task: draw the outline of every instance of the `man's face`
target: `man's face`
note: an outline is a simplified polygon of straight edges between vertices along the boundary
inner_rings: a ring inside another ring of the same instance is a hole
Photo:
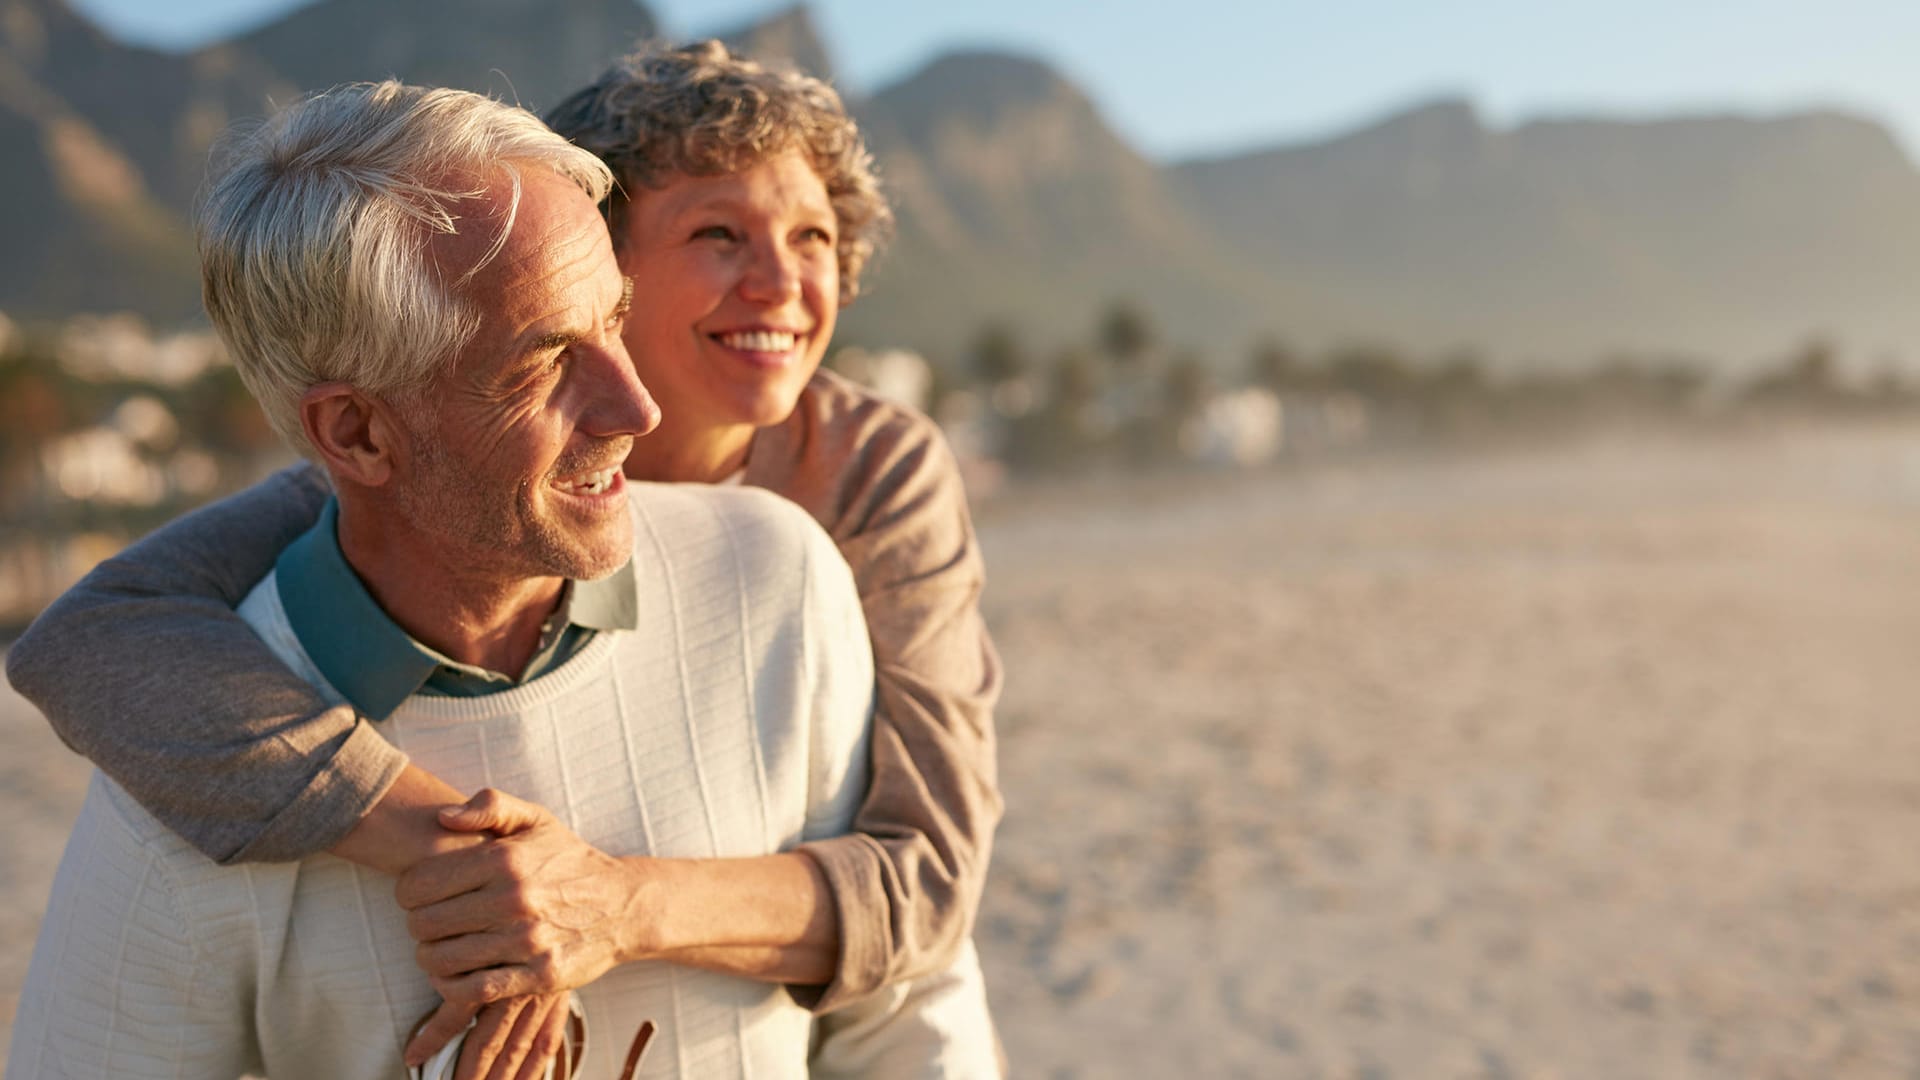
[[[677,432],[728,427],[759,427],[783,421],[822,359],[834,329],[839,303],[838,222],[822,180],[798,151],[786,151],[733,174],[709,177],[676,176],[658,189],[637,188],[622,222],[619,249],[622,269],[633,277],[637,302],[623,335],[641,378],[665,403],[668,427]]]
[[[621,466],[634,440],[657,425],[660,413],[639,381],[619,336],[632,292],[616,265],[605,227],[589,197],[567,181],[537,167],[526,167],[516,221],[501,252],[460,291],[483,320],[472,341],[426,391],[432,401],[422,416],[407,417],[407,453],[397,472],[396,498],[414,527],[431,536],[453,565],[466,565],[482,576],[595,578],[611,573],[630,558],[632,538]],[[435,242],[435,257],[456,275],[475,262],[496,234],[486,227],[470,227],[486,215],[468,216],[464,235]],[[504,206],[502,181],[490,195]]]

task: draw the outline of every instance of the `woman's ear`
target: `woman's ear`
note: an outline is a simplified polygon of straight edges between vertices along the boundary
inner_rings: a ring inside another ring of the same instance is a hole
[[[300,398],[300,414],[304,432],[323,464],[336,479],[366,487],[381,487],[392,475],[399,431],[384,403],[343,382],[328,382],[315,385]]]

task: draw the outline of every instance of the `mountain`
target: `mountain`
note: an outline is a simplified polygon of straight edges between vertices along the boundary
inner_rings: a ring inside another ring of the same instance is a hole
[[[1827,335],[1850,353],[1920,360],[1920,309],[1908,297],[1920,274],[1920,175],[1881,125],[1840,112],[1634,120],[1566,117],[1496,128],[1460,99],[1420,103],[1327,139],[1169,165],[1148,161],[1124,141],[1082,91],[1041,58],[978,50],[949,53],[864,98],[852,99],[900,218],[898,240],[870,272],[867,294],[842,319],[843,342],[914,347],[951,367],[990,322],[1011,326],[1036,353],[1086,338],[1103,312],[1122,299],[1148,315],[1169,345],[1201,348],[1221,367],[1237,367],[1251,339],[1273,333],[1311,349],[1346,341],[1388,342],[1428,355],[1464,345],[1513,362],[1586,362],[1619,351],[1697,354],[1735,364],[1775,357],[1812,335]],[[215,134],[307,89],[387,76],[491,91],[540,109],[590,77],[657,24],[636,0],[320,0],[230,41],[180,55],[127,46],[105,35],[58,0],[0,0],[0,311],[33,317],[130,307],[167,324],[197,310],[187,215]],[[832,53],[803,5],[727,33],[739,50],[832,77]]]
[[[715,35],[727,44],[730,50],[771,65],[785,65],[830,82],[835,81],[835,70],[828,47],[815,26],[809,8],[802,3]]]
[[[207,149],[214,137],[235,118],[262,115],[273,97],[284,99],[297,92],[297,84],[280,77],[243,51],[221,44],[187,56],[120,44],[68,8],[63,0],[7,0],[4,20],[0,20],[0,53],[25,77],[83,121],[139,171],[142,183],[159,201],[174,206],[188,205],[204,174]]]
[[[1608,350],[1677,350],[1749,358],[1783,349],[1809,334],[1833,333],[1870,348],[1920,345],[1920,324],[1904,294],[1920,268],[1920,177],[1883,128],[1859,118],[1824,111],[1764,120],[1720,115],[1655,121],[1552,120],[1492,131],[1464,101],[1422,105],[1329,141],[1180,165],[1170,170],[1186,204],[1241,255],[1262,266],[1307,269],[1373,314],[1373,333],[1431,345],[1460,341],[1509,355],[1588,359]]]
[[[180,218],[161,200],[172,192],[150,190],[146,171],[117,144],[113,134],[128,135],[121,124],[106,129],[70,102],[58,81],[78,82],[110,65],[118,48],[55,4],[17,0],[6,13],[4,40],[0,38],[0,161],[0,224],[8,241],[0,265],[0,298],[14,309],[35,312],[131,308],[175,320],[197,309],[198,292],[191,244]],[[123,58],[128,69],[171,87],[164,58],[129,50]],[[82,104],[98,102],[81,93]]]
[[[240,38],[180,55],[116,43],[60,0],[6,0],[0,8],[0,229],[9,240],[0,258],[0,309],[37,316],[127,308],[169,324],[198,316],[198,280],[188,218],[214,139],[234,121],[267,114],[273,103],[344,81],[397,77],[489,91],[539,108],[559,98],[655,29],[651,13],[631,0],[564,0],[538,5],[513,0],[322,0]]]
[[[154,203],[141,186],[135,169],[81,118],[53,107],[0,58],[0,146],[14,147],[15,158],[0,182],[7,242],[5,259],[0,259],[0,292],[20,311],[135,309],[178,321],[199,307],[192,244],[175,215]]]
[[[488,93],[540,112],[602,71],[609,63],[657,31],[653,14],[634,0],[322,0],[241,37],[234,44],[305,89],[319,89],[345,82],[396,78],[413,83],[460,87]]]
[[[1264,318],[1289,323],[1321,318],[1338,305],[1278,270],[1264,273],[1220,246],[1174,195],[1162,171],[1119,139],[1086,96],[1041,60],[992,52],[949,53],[855,106],[901,220],[895,249],[880,262],[872,296],[847,312],[847,334],[854,339],[907,343],[953,360],[985,321],[1006,323],[1040,347],[1085,338],[1103,309],[1121,298],[1139,304],[1175,338],[1209,344],[1242,336]]]

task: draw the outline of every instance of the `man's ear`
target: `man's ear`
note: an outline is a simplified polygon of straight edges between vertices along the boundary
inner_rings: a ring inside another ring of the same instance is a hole
[[[401,433],[385,403],[341,382],[324,382],[311,387],[300,399],[300,414],[304,432],[329,472],[338,479],[369,487],[385,485],[393,473]]]

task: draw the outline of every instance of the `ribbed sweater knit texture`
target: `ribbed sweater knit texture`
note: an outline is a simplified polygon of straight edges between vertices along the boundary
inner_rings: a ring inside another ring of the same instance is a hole
[[[799,508],[757,490],[634,485],[640,624],[636,632],[605,632],[557,670],[505,693],[479,698],[410,698],[381,731],[416,762],[464,790],[494,787],[545,805],[585,840],[611,853],[696,857],[757,856],[846,830],[864,792],[873,677],[864,617],[846,567],[830,540]],[[96,775],[57,879],[21,1006],[7,1074],[25,1076],[205,1077],[264,1071],[275,1080],[395,1077],[408,1028],[438,1001],[416,962],[391,879],[324,854],[291,864],[218,866],[166,829],[111,781]],[[580,992],[587,1013],[589,1078],[614,1076],[627,1043],[644,1019],[658,1028],[642,1062],[642,1076],[767,1077],[804,1075],[811,1016],[779,986],[662,963],[623,964]],[[240,612],[292,669],[330,691],[297,642],[270,576],[243,603]]]

